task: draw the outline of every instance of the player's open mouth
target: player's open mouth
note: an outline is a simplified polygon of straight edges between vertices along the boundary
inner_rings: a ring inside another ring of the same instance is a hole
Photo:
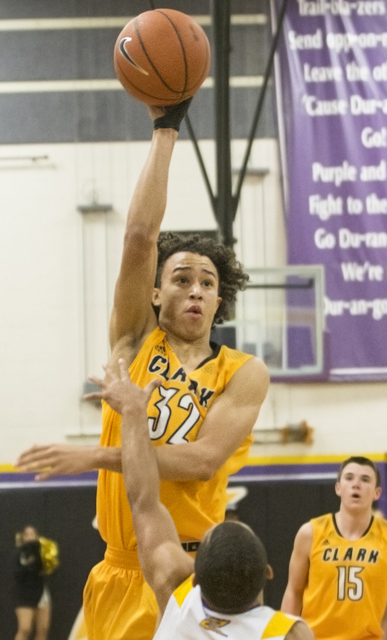
[[[200,306],[196,305],[192,305],[187,311],[187,313],[191,314],[196,317],[199,317],[203,315]]]

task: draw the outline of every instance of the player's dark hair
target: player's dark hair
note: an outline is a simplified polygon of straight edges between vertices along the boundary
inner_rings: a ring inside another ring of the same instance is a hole
[[[381,487],[381,476],[379,470],[373,461],[366,457],[362,456],[352,456],[342,462],[338,474],[338,481],[340,481],[341,477],[346,466],[351,463],[355,463],[362,466],[368,466],[372,468],[375,474],[376,478],[376,487]]]
[[[222,612],[237,613],[251,606],[264,586],[266,578],[267,556],[262,543],[252,530],[237,522],[224,522],[213,529],[203,541],[198,550],[195,560],[195,573],[196,583],[200,585],[203,597],[209,607]]]
[[[158,262],[155,283],[155,287],[160,287],[161,277],[164,266],[169,257],[178,252],[190,252],[208,257],[216,267],[219,279],[219,295],[222,299],[214,317],[212,328],[230,318],[230,313],[238,291],[244,289],[249,276],[243,272],[243,267],[236,258],[234,251],[211,238],[203,237],[198,234],[187,236],[183,236],[169,232],[160,235],[158,241]],[[159,309],[154,307],[157,317]]]

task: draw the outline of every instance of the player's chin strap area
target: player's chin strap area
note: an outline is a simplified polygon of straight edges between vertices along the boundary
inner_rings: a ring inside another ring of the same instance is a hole
[[[200,545],[200,541],[185,541],[187,542],[182,542],[181,545],[184,551],[189,552],[196,552],[198,549]]]

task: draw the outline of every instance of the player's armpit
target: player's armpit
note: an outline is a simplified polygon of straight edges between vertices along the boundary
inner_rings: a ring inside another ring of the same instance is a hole
[[[156,452],[161,479],[178,481],[195,480],[205,481],[211,478],[215,473],[243,443],[252,430],[258,417],[259,411],[267,393],[269,382],[269,376],[266,366],[256,358],[251,358],[236,372],[224,390],[211,407],[200,429],[197,440],[194,442],[171,447],[167,445],[158,447]]]
[[[314,636],[311,630],[304,621],[297,621],[293,626],[286,636],[286,640],[314,640]]]
[[[295,538],[293,551],[290,559],[288,583],[282,601],[281,610],[285,613],[296,615],[300,615],[302,610],[303,594],[307,584],[309,569],[309,556],[312,544],[313,534],[312,524],[309,522],[303,525],[299,530]]]

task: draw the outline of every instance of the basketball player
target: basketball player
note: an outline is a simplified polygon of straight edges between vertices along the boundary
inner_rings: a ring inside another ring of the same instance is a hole
[[[122,453],[123,477],[132,514],[133,525],[137,540],[139,562],[145,578],[156,594],[161,619],[154,640],[176,640],[209,639],[219,635],[234,640],[258,640],[262,639],[313,640],[311,632],[302,620],[260,605],[259,596],[267,577],[272,577],[263,544],[248,526],[239,522],[227,522],[213,526],[205,535],[194,560],[182,548],[175,525],[167,509],[160,501],[160,481],[157,452],[151,445],[147,421],[147,404],[152,391],[164,382],[160,379],[151,381],[144,390],[130,380],[126,363],[120,359],[118,375],[109,367],[106,381],[91,378],[103,391],[93,394],[93,398],[101,398],[122,415]]]
[[[372,503],[381,496],[380,474],[373,462],[367,458],[354,456],[344,461],[341,466],[335,488],[337,494],[341,500],[338,513],[325,515],[310,521],[302,526],[296,536],[290,563],[288,583],[281,607],[282,611],[303,617],[314,633],[316,640],[373,640],[385,638],[386,630],[387,586],[387,521],[372,515]]]
[[[129,363],[131,378],[143,388],[153,379],[162,377],[163,384],[154,391],[148,407],[148,424],[162,481],[161,498],[170,511],[185,549],[193,552],[206,531],[225,517],[227,477],[245,464],[251,439],[251,432],[268,389],[268,373],[264,364],[255,357],[210,343],[211,327],[228,317],[229,306],[247,279],[232,250],[210,240],[195,236],[185,240],[171,233],[157,242],[166,204],[169,167],[180,123],[186,112],[190,101],[171,107],[150,109],[154,130],[149,155],[139,179],[130,206],[125,234],[122,263],[116,286],[110,326],[111,364],[114,370],[120,357]],[[98,527],[107,547],[104,561],[92,569],[84,594],[84,608],[89,640],[150,640],[153,636],[158,607],[153,594],[140,572],[132,523],[122,475],[110,471],[121,471],[121,416],[103,402],[101,448],[93,464],[100,469],[97,498]],[[34,450],[20,459],[25,469],[38,471],[49,463],[49,456]]]

